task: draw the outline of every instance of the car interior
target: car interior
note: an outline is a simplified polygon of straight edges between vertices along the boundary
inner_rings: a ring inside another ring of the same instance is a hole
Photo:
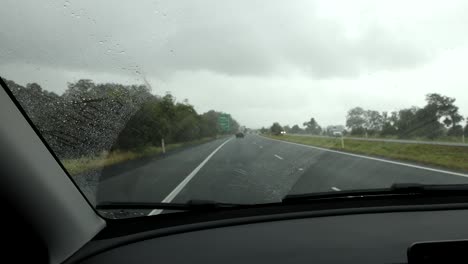
[[[422,193],[409,196],[405,195],[357,197],[350,199],[320,199],[313,202],[292,200],[281,204],[271,204],[232,208],[182,210],[182,212],[125,219],[106,219],[93,207],[69,177],[58,160],[24,114],[2,81],[0,94],[1,198],[5,205],[2,210],[4,223],[3,242],[4,261],[20,263],[30,261],[37,263],[466,263],[468,246],[468,202],[466,192],[448,196],[443,194],[427,196]]]

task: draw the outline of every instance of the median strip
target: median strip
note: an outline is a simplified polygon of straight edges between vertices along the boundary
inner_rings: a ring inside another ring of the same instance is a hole
[[[468,148],[464,147],[450,146],[407,144],[384,142],[375,142],[346,140],[344,150],[341,146],[341,142],[337,139],[319,138],[286,135],[284,136],[264,136],[264,138],[280,141],[286,143],[347,155],[405,166],[459,176],[468,177],[468,174],[464,173],[468,171]],[[410,161],[426,165],[441,167],[465,172],[461,173],[399,162],[393,160]]]

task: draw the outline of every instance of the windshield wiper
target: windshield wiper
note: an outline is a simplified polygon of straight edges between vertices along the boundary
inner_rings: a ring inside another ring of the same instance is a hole
[[[262,206],[281,205],[292,203],[298,203],[322,200],[352,199],[386,197],[406,197],[410,196],[419,197],[433,197],[466,196],[468,199],[468,184],[434,185],[430,185],[414,183],[395,183],[390,188],[361,190],[339,191],[319,193],[302,194],[288,195],[284,197],[280,203],[252,204],[242,204],[224,203],[208,200],[191,200],[186,203],[137,202],[102,202],[97,205],[95,209],[102,210],[149,210],[158,209],[176,211],[209,211],[239,208],[250,208]]]
[[[383,196],[387,197],[390,196],[425,196],[429,197],[442,196],[468,196],[468,184],[433,185],[413,183],[395,183],[390,188],[378,189],[356,190],[320,193],[302,194],[288,195],[282,199],[283,203],[315,200],[332,199],[369,198]]]
[[[243,208],[251,206],[247,204],[240,204],[222,203],[214,201],[206,200],[191,200],[186,203],[181,203],[143,202],[102,202],[97,205],[95,209],[102,210],[117,210],[121,209],[136,210],[142,210],[146,209],[150,210],[157,209],[167,210],[182,211],[194,211],[213,210],[235,208]]]

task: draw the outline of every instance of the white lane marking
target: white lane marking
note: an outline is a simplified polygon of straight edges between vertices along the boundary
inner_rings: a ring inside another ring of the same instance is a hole
[[[366,156],[355,154],[338,151],[307,145],[280,140],[272,139],[264,137],[266,139],[280,142],[299,146],[309,148],[316,149],[328,152],[351,156],[360,158],[373,160],[381,162],[389,163],[393,164],[398,165],[414,168],[431,171],[441,173],[453,175],[457,176],[468,177],[468,174],[459,173],[437,169],[426,167],[411,164],[394,161],[377,158]]]
[[[302,168],[297,169],[300,171],[301,171],[305,170]]]
[[[247,172],[241,169],[236,169],[233,171],[241,174],[246,175],[247,175]]]
[[[332,190],[337,191],[341,191],[339,188],[335,187],[331,187]]]
[[[263,148],[263,146],[259,146],[259,148]]]
[[[214,154],[226,144],[233,139],[231,137],[219,146],[208,156],[181,182],[179,184],[163,201],[162,199],[162,203],[170,203],[180,192],[188,183],[200,170],[212,157]],[[147,215],[155,215],[159,214],[164,210],[158,209],[154,209]]]
[[[275,154],[274,156],[279,159],[282,160],[284,159],[278,155]]]

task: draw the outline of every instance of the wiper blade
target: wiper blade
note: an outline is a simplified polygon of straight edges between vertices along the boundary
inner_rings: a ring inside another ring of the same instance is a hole
[[[382,196],[432,196],[430,197],[439,196],[468,196],[468,184],[431,185],[414,183],[395,183],[389,188],[378,189],[356,190],[332,192],[318,193],[306,194],[288,195],[281,200],[285,203],[288,202],[293,202],[313,200],[333,199],[366,198]]]
[[[176,211],[208,211],[229,209],[236,208],[249,208],[272,205],[280,205],[288,203],[305,202],[318,200],[374,198],[379,197],[401,197],[416,196],[420,197],[453,196],[466,196],[468,199],[468,184],[434,185],[430,185],[414,183],[395,183],[390,188],[361,190],[339,191],[319,193],[288,195],[284,197],[280,203],[254,204],[240,204],[224,203],[208,200],[191,200],[186,203],[134,202],[102,202],[97,205],[95,209],[102,210],[117,210],[121,209],[132,210],[149,210],[158,209]]]
[[[450,193],[457,194],[467,194],[468,190],[468,184],[429,184],[407,183],[394,183],[390,189],[395,192],[404,193],[412,193],[441,194]]]
[[[125,209],[142,210],[146,209],[150,210],[157,209],[167,210],[182,211],[213,210],[233,208],[248,207],[251,205],[242,204],[238,204],[222,203],[214,201],[206,200],[191,200],[186,203],[172,203],[150,202],[103,202],[99,203],[96,207],[97,210],[114,210]]]

